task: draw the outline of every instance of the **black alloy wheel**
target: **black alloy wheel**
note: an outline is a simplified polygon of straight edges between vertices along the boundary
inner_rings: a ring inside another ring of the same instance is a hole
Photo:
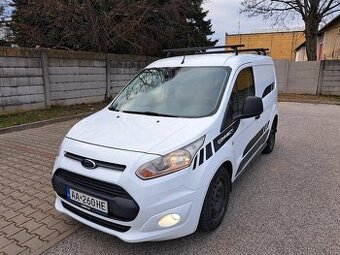
[[[199,228],[204,231],[212,231],[218,228],[221,223],[222,222],[227,208],[229,196],[230,186],[230,179],[227,170],[223,168],[220,168],[215,175],[211,182],[206,195],[201,213],[199,224]]]

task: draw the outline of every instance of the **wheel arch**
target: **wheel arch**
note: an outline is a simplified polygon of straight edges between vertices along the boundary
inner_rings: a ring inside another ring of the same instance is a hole
[[[222,166],[225,170],[226,168],[226,172],[227,171],[230,182],[230,190],[229,190],[231,193],[232,189],[232,183],[233,167],[231,161],[228,160],[226,161],[222,164]]]
[[[277,131],[278,119],[278,115],[276,114],[273,121],[272,127],[275,131],[276,132]]]

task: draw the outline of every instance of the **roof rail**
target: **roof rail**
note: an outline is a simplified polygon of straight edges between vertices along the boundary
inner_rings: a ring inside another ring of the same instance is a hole
[[[262,55],[267,55],[268,48],[258,48],[240,49],[238,48],[246,46],[244,44],[241,44],[237,45],[216,46],[204,47],[192,47],[188,48],[166,49],[162,51],[166,53],[167,53],[167,57],[168,57],[185,54],[185,55],[204,54],[226,53],[233,53],[237,55],[241,52],[257,52],[257,54]],[[215,50],[217,49],[226,49],[224,50]],[[212,51],[207,51],[207,50],[211,50]]]
[[[267,55],[267,51],[271,50],[268,48],[250,48],[248,49],[242,49],[238,51],[243,52],[257,52],[258,55],[262,55],[266,56]]]
[[[246,46],[244,44],[240,44],[238,45],[231,45],[219,46],[215,46],[195,47],[182,48],[172,49],[166,49],[162,51],[166,53],[167,53],[167,57],[173,56],[177,54],[185,53],[194,54],[203,54],[208,51],[206,50],[223,49],[231,49],[230,52],[235,52],[235,54],[238,54],[239,49],[238,48]],[[217,51],[209,51],[210,54]]]

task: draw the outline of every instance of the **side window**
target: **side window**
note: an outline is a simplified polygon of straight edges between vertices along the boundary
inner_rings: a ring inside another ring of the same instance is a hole
[[[230,98],[229,105],[230,108],[229,113],[233,116],[242,113],[243,107],[246,97],[251,96],[255,96],[255,87],[254,80],[253,71],[252,67],[248,67],[240,71],[234,85],[232,93]]]

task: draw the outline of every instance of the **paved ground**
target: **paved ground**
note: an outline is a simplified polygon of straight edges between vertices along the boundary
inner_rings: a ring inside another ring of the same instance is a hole
[[[280,103],[280,114],[279,129],[275,151],[269,155],[259,157],[240,178],[234,186],[225,220],[219,229],[213,233],[207,234],[199,232],[185,238],[159,243],[127,244],[114,237],[99,232],[84,226],[64,240],[45,252],[45,254],[340,254],[340,106],[287,103]],[[0,252],[33,251],[39,252],[55,243],[76,229],[78,225],[68,218],[58,214],[52,209],[53,195],[50,186],[50,173],[56,148],[64,133],[75,121],[70,121],[29,130],[0,135]],[[41,229],[37,231],[33,230],[37,223]]]
[[[69,218],[56,212],[54,208],[54,193],[51,188],[51,171],[58,146],[67,129],[69,129],[75,121],[69,121],[38,128],[0,135],[0,254],[37,253],[45,250],[55,243],[67,236],[77,229],[80,225]]]

